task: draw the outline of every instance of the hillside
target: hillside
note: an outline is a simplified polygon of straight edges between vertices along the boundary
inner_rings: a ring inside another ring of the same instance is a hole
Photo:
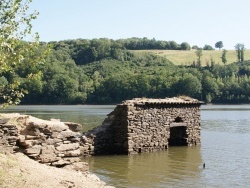
[[[108,39],[96,39],[90,40],[79,39],[54,42],[51,43],[52,47],[50,55],[45,62],[38,67],[42,74],[41,79],[22,79],[21,86],[29,92],[22,100],[22,104],[114,104],[128,99],[144,97],[151,98],[161,98],[185,95],[210,103],[250,103],[250,50],[244,50],[244,61],[236,62],[236,53],[234,50],[228,51],[226,57],[228,61],[224,66],[221,61],[222,50],[203,51],[203,55],[201,59],[201,65],[197,63],[193,64],[197,57],[194,51],[188,50],[184,51],[179,49],[178,51],[166,47],[165,45],[165,50],[156,50],[155,42],[147,43],[143,40],[135,39],[131,41],[116,41]],[[4,84],[8,84],[8,75],[0,79]],[[16,72],[19,74],[24,72],[24,67],[17,67]]]
[[[195,53],[195,50],[186,51],[180,50],[131,50],[129,51],[138,54],[152,53],[166,58],[170,61],[174,63],[176,65],[191,65],[193,61],[196,61],[197,57]],[[203,55],[201,59],[202,61],[202,65],[205,66],[207,62],[211,62],[211,59],[213,59],[215,63],[222,64],[221,58],[222,52],[222,50],[204,50],[202,51]],[[227,57],[227,64],[230,64],[237,61],[236,51],[234,50],[228,50],[226,57]],[[250,50],[245,50],[245,60],[250,60]]]

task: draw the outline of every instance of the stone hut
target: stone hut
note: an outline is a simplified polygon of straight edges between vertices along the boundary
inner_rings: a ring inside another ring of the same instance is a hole
[[[102,125],[86,133],[87,138],[92,137],[91,141],[94,148],[94,154],[135,154],[143,152],[150,152],[160,150],[164,150],[171,146],[185,145],[188,146],[195,145],[200,143],[200,107],[202,102],[189,97],[176,97],[172,98],[158,99],[138,98],[125,101],[117,106],[108,116],[108,118],[104,121]]]

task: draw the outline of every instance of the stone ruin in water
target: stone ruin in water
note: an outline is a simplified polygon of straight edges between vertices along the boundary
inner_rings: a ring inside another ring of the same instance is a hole
[[[31,158],[47,165],[84,171],[88,171],[88,164],[81,161],[81,157],[84,156],[110,154],[135,154],[143,152],[149,152],[167,149],[169,146],[180,145],[195,145],[200,143],[200,107],[203,102],[187,97],[181,97],[177,98],[155,99],[139,98],[125,101],[117,106],[108,116],[101,125],[85,133],[79,133],[82,128],[80,124],[69,122],[61,122],[57,120],[48,121],[39,119],[28,115],[12,114],[0,114],[0,152],[9,150],[10,152],[17,151],[22,152]]]
[[[189,97],[173,97],[175,98],[156,99],[138,98],[131,100],[124,101],[123,103],[118,105],[108,116],[105,120],[102,125],[86,133],[86,143],[88,142],[93,145],[94,151],[91,153],[95,155],[108,154],[135,154],[143,152],[149,152],[166,149],[170,146],[183,145],[189,146],[199,144],[200,142],[200,107],[202,102]]]

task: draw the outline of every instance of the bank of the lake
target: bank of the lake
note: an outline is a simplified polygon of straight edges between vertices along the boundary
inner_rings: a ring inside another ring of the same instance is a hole
[[[6,188],[11,187],[16,187],[21,188],[25,187],[29,188],[38,187],[58,187],[67,188],[71,187],[86,188],[90,187],[103,188],[111,188],[114,186],[108,186],[95,175],[89,172],[88,164],[81,161],[80,139],[77,139],[77,135],[82,135],[77,131],[81,129],[81,125],[79,124],[68,122],[61,122],[55,119],[50,121],[44,120],[28,115],[23,115],[16,113],[0,113],[0,187]]]
[[[29,158],[25,155],[21,153],[11,154],[7,154],[5,155],[0,153],[0,187],[5,188],[39,188],[56,188],[54,187],[61,188],[68,188],[72,187],[77,188],[112,188],[111,186],[107,186],[105,182],[101,181],[97,176],[91,173],[82,173],[71,170],[58,168],[45,165],[46,164],[41,164]]]
[[[238,187],[247,187],[250,183],[250,159],[249,161],[250,152],[248,149],[250,142],[250,119],[249,115],[250,111],[250,105],[203,105],[201,113],[201,145],[193,147],[170,147],[167,151],[137,155],[125,156],[95,156],[84,160],[90,164],[90,171],[94,173],[109,185],[113,185],[117,187],[132,187],[136,188],[151,187]],[[108,113],[112,111],[115,106],[71,105],[73,106],[17,106],[6,111],[11,112],[16,112],[29,114],[44,119],[57,118],[63,121],[66,119],[83,124],[86,130],[101,124],[101,123]],[[202,167],[203,162],[206,163],[205,171]]]

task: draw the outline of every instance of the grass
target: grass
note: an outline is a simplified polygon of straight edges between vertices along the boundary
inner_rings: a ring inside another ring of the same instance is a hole
[[[137,54],[142,55],[145,53],[152,53],[156,55],[162,56],[166,58],[176,65],[190,65],[195,61],[197,60],[197,57],[195,53],[195,50],[186,51],[176,50],[131,50],[131,52],[133,52]],[[202,65],[204,66],[213,59],[215,63],[219,64],[223,64],[221,60],[222,50],[203,50],[202,52],[203,56],[201,57]],[[237,61],[236,51],[234,50],[228,50],[227,54],[226,55],[227,60],[227,64],[229,64]],[[245,60],[250,60],[250,50],[245,50]]]

